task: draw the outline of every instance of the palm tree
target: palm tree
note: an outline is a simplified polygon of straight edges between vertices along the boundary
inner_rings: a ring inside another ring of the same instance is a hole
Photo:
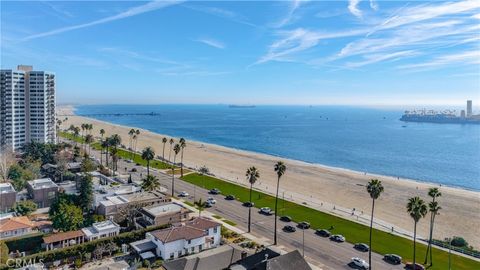
[[[248,169],[247,168],[246,175],[248,182],[249,180],[250,185],[250,189],[249,200],[250,205],[248,208],[249,210],[248,215],[248,233],[250,233],[251,229],[251,208],[253,203],[252,202],[252,192],[253,186],[260,176],[259,171],[253,166]]]
[[[108,155],[108,150],[106,152],[105,149],[108,149],[109,146],[108,140],[106,139],[101,141],[101,163],[103,166],[103,153],[105,153],[107,162],[106,166],[108,167],[108,158],[107,153]]]
[[[201,212],[206,208],[206,201],[202,201],[201,197],[198,201],[194,202],[194,204],[197,208],[199,211],[199,217],[201,216]]]
[[[171,153],[174,142],[174,140],[172,137],[169,141],[170,146],[169,155],[169,160],[171,163]]]
[[[78,137],[80,133],[80,128],[78,127],[74,127],[73,133],[74,131],[74,137],[77,138],[78,138]],[[77,140],[75,140],[75,147],[77,144]]]
[[[372,200],[372,204],[371,219],[370,223],[369,242],[369,269],[371,269],[371,258],[372,240],[373,220],[374,214],[375,200],[379,198],[380,194],[384,191],[384,188],[381,182],[377,179],[371,179],[367,186],[367,192],[369,193]]]
[[[421,218],[425,217],[427,213],[427,207],[425,203],[420,197],[416,196],[417,197],[410,198],[407,205],[407,211],[412,219],[414,220],[414,234],[413,255],[413,264],[415,268],[416,262],[416,234],[417,224]]]
[[[172,192],[172,198],[174,195],[174,181],[175,169],[176,157],[179,152],[180,152],[181,148],[179,144],[175,144],[174,148],[173,149],[175,154],[174,157],[174,162],[171,168],[172,168],[172,189],[171,194]]]
[[[117,134],[115,134],[111,136],[109,142],[110,140],[110,146],[112,146],[115,150],[115,154],[117,154],[118,150],[117,152],[118,145],[122,144],[121,143],[121,137]],[[117,158],[114,160],[112,155],[112,159],[114,170],[114,172],[117,166],[118,156],[114,156]]]
[[[142,179],[142,183],[141,186],[143,190],[148,191],[154,191],[160,188],[160,182],[158,178],[152,175],[147,175],[146,178]]]
[[[180,138],[179,143],[180,143],[181,151],[181,164],[180,162],[181,168],[181,177],[183,177],[183,157],[184,149],[186,146],[186,142],[184,138]]]
[[[282,161],[279,161],[275,164],[274,169],[274,170],[277,174],[277,185],[275,201],[275,208],[274,212],[275,216],[274,227],[274,245],[277,245],[277,213],[278,197],[280,180],[286,170],[286,166],[285,165]]]
[[[102,140],[105,134],[105,130],[104,129],[100,129],[99,133],[100,133]]]
[[[154,150],[150,147],[146,147],[142,152],[142,156],[141,154],[142,159],[146,160],[147,162],[147,176],[150,175],[149,172],[150,165],[150,161],[154,159],[155,155],[155,154]]]
[[[442,196],[442,194],[439,190],[438,188],[434,187],[435,188],[430,188],[428,194],[432,199],[428,206],[429,206],[429,210],[431,214],[430,219],[429,244],[428,242],[428,244],[424,264],[427,264],[428,258],[428,254],[430,254],[430,266],[434,265],[433,264],[432,247],[432,243],[434,224],[435,218],[441,208],[436,200],[436,198]]]
[[[116,168],[117,170],[118,154],[118,149],[115,147],[110,149],[110,155],[112,159],[112,164],[113,176],[115,176]]]
[[[94,142],[94,138],[93,135],[89,134],[87,134],[85,138],[85,141],[88,146],[89,150],[88,152],[90,156],[91,146],[90,144]]]
[[[163,137],[162,141],[163,145],[162,158],[164,161],[165,159],[165,146],[167,142],[168,141],[166,137]]]
[[[129,149],[132,150],[133,150],[133,144],[132,146],[133,141],[132,143],[133,139],[133,135],[135,134],[135,130],[133,129],[132,129],[128,132],[129,138]]]
[[[202,166],[199,170],[200,173],[203,177],[203,186],[201,187],[205,188],[205,175],[209,173],[209,169],[205,166]]]

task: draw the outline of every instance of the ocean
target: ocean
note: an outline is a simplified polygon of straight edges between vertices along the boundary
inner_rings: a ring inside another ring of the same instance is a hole
[[[76,107],[76,113],[112,123],[146,129],[158,133],[192,140],[314,163],[365,172],[418,180],[480,191],[480,125],[439,124],[427,123],[405,123],[399,120],[404,111],[397,109],[381,109],[335,106],[257,106],[253,108],[231,108],[226,105],[84,105]],[[140,114],[152,112],[156,115],[138,115],[116,116],[107,114],[124,113]]]

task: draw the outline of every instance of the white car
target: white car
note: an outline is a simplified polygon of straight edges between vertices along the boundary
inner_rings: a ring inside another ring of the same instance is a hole
[[[189,195],[190,194],[185,191],[181,191],[183,192],[180,192],[178,196],[181,197],[188,197]]]
[[[260,209],[260,213],[267,215],[271,215],[272,214],[272,210],[268,207],[263,207]]]
[[[211,204],[216,204],[217,201],[212,197],[208,197],[207,199],[207,203],[208,202]]]
[[[352,263],[356,266],[361,268],[362,269],[369,269],[369,265],[366,261],[362,259],[357,257],[353,257],[352,259]]]

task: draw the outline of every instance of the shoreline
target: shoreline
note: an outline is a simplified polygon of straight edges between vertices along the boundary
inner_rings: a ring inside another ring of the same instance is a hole
[[[185,151],[184,164],[189,167],[198,168],[205,165],[218,177],[245,185],[244,170],[250,166],[255,166],[260,169],[261,175],[257,188],[262,188],[270,192],[276,183],[276,179],[273,169],[274,161],[283,160],[287,165],[286,180],[282,181],[281,189],[288,194],[299,194],[309,200],[338,206],[348,209],[354,208],[369,213],[371,201],[365,190],[365,186],[369,179],[376,178],[384,182],[385,190],[380,199],[383,204],[376,212],[376,219],[385,220],[403,230],[411,230],[412,222],[406,213],[405,206],[408,198],[412,196],[420,196],[428,203],[429,199],[427,192],[429,187],[439,187],[444,195],[441,199],[442,213],[438,218],[434,238],[439,239],[456,235],[465,237],[473,247],[480,247],[480,240],[478,226],[480,219],[480,213],[476,213],[480,207],[480,192],[463,187],[458,187],[418,180],[361,172],[349,169],[314,163],[240,149],[213,144],[187,140],[187,147]],[[108,134],[118,133],[124,139],[123,144],[128,145],[128,130],[134,128],[86,117],[74,115],[74,106],[58,107],[59,115],[64,114],[69,119],[64,127],[71,124],[78,125],[84,122],[94,123],[93,135],[97,136],[99,128],[104,128]],[[161,157],[162,149],[161,137],[170,137],[145,129],[137,128],[142,131],[138,141],[138,149],[151,145]],[[428,235],[428,219],[423,219],[419,224],[419,234],[423,236]],[[165,150],[168,159],[168,142]],[[177,142],[178,138],[173,137]]]

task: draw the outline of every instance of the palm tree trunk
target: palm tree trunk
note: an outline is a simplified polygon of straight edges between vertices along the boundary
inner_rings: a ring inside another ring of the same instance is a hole
[[[428,243],[425,257],[424,264],[427,264],[428,260],[428,256],[431,248],[432,235],[433,217],[433,212],[431,212],[430,220],[429,235],[429,239]]]
[[[150,164],[150,160],[147,160],[147,178],[149,175],[149,170]]]
[[[374,209],[375,203],[375,199],[372,199],[372,204],[371,219],[370,224],[369,241],[369,269],[372,269],[371,264],[371,259],[372,241],[372,237],[373,223]]]
[[[432,245],[432,241],[434,225],[436,214],[434,213],[432,218],[432,222],[430,236],[430,249],[429,254],[430,252],[430,266],[433,266],[433,258]]]
[[[413,266],[415,270],[416,268],[416,235],[417,223],[415,220],[414,229],[414,233],[413,250]]]
[[[175,167],[173,164],[172,169],[172,188],[171,195],[173,198],[174,194],[174,179]],[[174,158],[174,165],[175,163],[175,159],[177,158]]]
[[[108,170],[109,165],[109,161],[108,156],[109,148],[107,145],[105,154],[106,156],[106,166]]]
[[[249,198],[250,196],[249,203],[250,203],[248,217],[248,233],[252,232],[251,231],[251,212],[252,196],[252,192],[253,184],[251,183],[250,189],[250,193]]]
[[[274,244],[272,245],[277,245],[277,210],[278,200],[279,186],[280,176],[278,176],[277,181],[276,195],[275,200],[275,208],[274,213],[275,217],[274,222]]]
[[[181,177],[183,177],[183,147],[182,149],[181,153],[182,151],[181,156]]]
[[[101,148],[100,150],[101,162],[102,167],[103,165],[103,148]]]
[[[165,153],[165,143],[162,144],[164,144],[163,147],[162,155],[162,159],[165,160],[165,155],[164,157]]]

